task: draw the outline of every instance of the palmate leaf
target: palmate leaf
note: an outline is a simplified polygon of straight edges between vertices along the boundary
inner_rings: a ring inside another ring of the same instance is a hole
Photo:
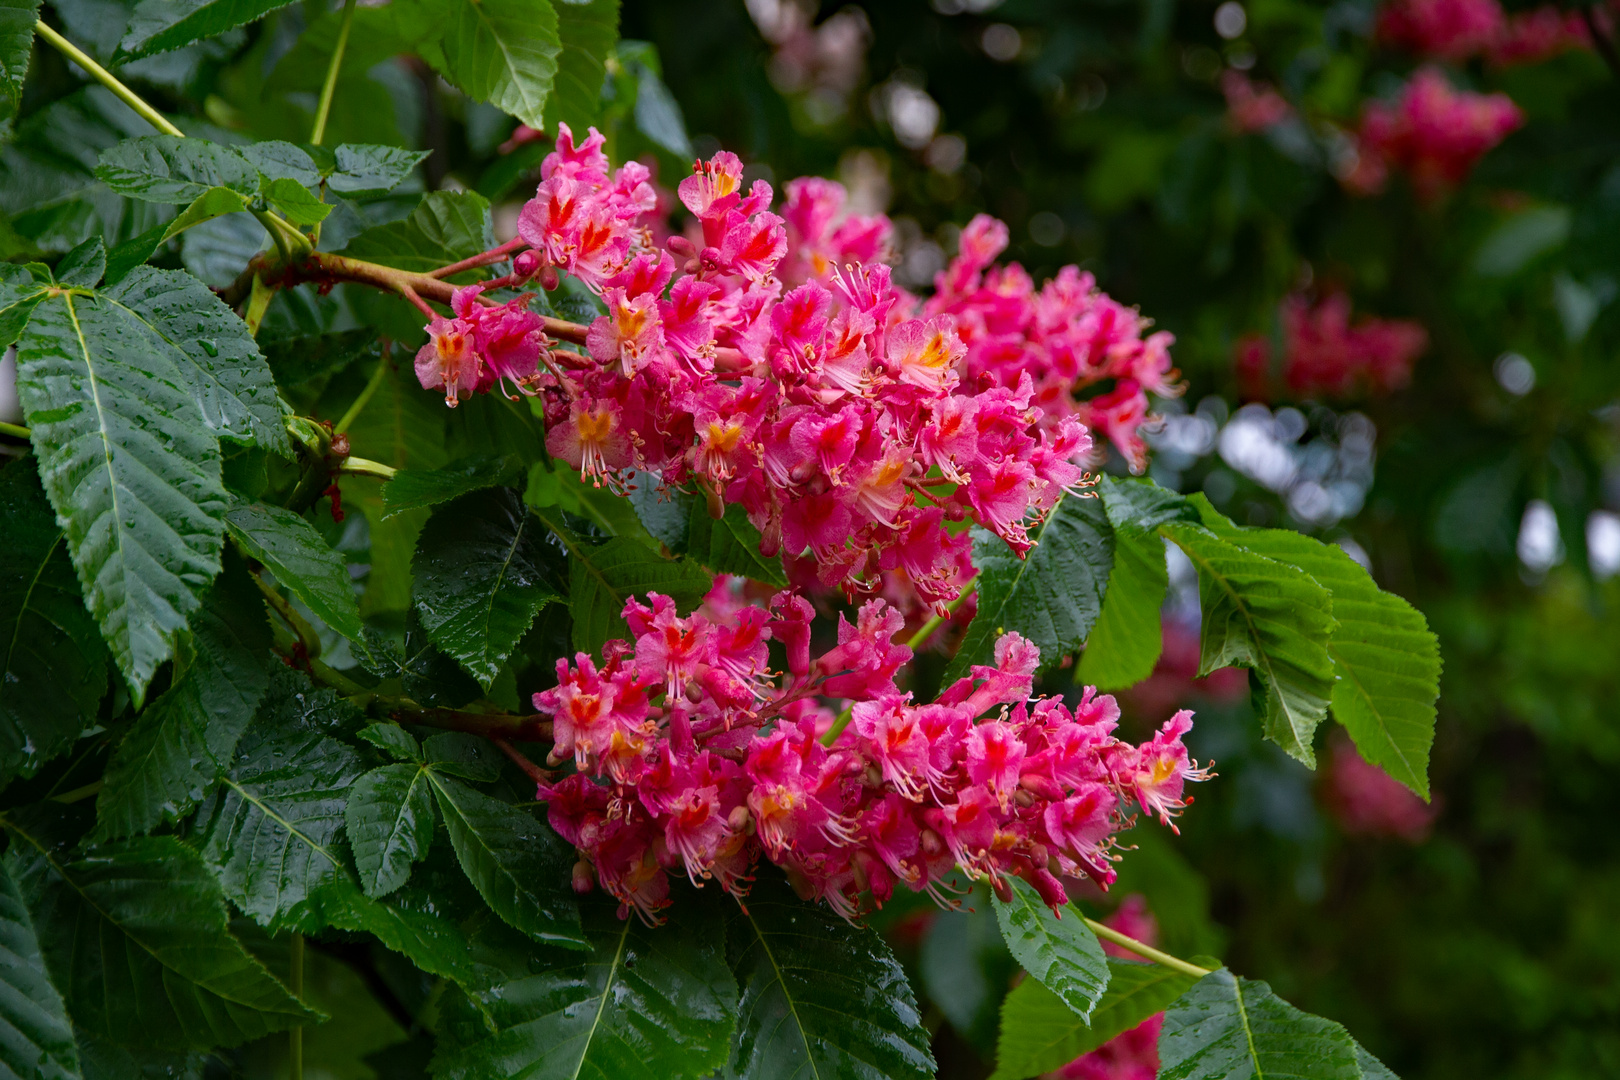
[[[325,732],[326,719],[311,705],[335,707],[329,692],[314,692],[299,675],[278,672],[218,794],[199,814],[199,837],[204,856],[217,867],[226,894],[237,907],[267,929],[313,929],[322,924],[319,891],[346,872],[335,844],[343,826],[349,792],[364,770],[357,753]]]
[[[173,50],[220,34],[258,19],[288,4],[292,0],[142,0],[136,6],[118,50],[117,60],[123,61]]]
[[[285,425],[286,410],[278,398],[270,370],[245,323],[209,289],[187,272],[139,267],[102,295],[125,308],[170,346],[207,424],[219,437],[238,442],[253,442],[284,457],[291,452]]]
[[[1427,762],[1433,739],[1441,662],[1437,640],[1420,614],[1402,598],[1380,590],[1366,571],[1340,548],[1288,530],[1243,528],[1231,524],[1195,495],[1207,527],[1222,539],[1303,571],[1332,594],[1332,612],[1336,623],[1327,647],[1335,669],[1330,701],[1334,716],[1348,731],[1363,756],[1422,797],[1428,798]]]
[[[484,900],[505,922],[540,942],[572,948],[588,948],[570,886],[571,849],[547,827],[526,812],[481,793],[435,770],[428,770],[436,800],[461,867]]]
[[[665,559],[640,542],[620,535],[600,544],[584,541],[543,511],[539,515],[566,546],[569,554],[570,606],[573,622],[573,643],[577,650],[595,653],[611,638],[629,638],[629,629],[621,613],[627,598],[657,591],[674,599],[679,610],[686,613],[700,602],[712,586],[712,579],[707,570],[687,559]]]
[[[549,107],[545,111],[550,124],[567,123],[582,139],[588,126],[599,121],[606,64],[617,42],[620,0],[588,0],[582,3],[565,0],[555,6],[561,50]]]
[[[1040,648],[1043,667],[1054,666],[1083,643],[1099,615],[1113,562],[1113,532],[1098,498],[1064,497],[1032,537],[1037,546],[1021,560],[1001,539],[984,530],[975,530],[973,564],[979,569],[977,612],[944,676],[947,682],[966,674],[971,664],[992,664],[996,640],[1007,632],[1018,632]]]
[[[549,0],[430,0],[423,5],[438,29],[437,50],[428,50],[428,58],[446,79],[475,100],[493,104],[532,127],[543,128],[547,123],[546,108],[558,70],[560,44],[557,13]]]
[[[613,901],[601,897],[586,905],[585,929],[589,954],[546,951],[544,966],[530,958],[534,974],[523,971],[521,942],[506,946],[518,972],[475,995],[497,1030],[473,1040],[443,1039],[432,1070],[439,1080],[594,1078],[601,1080],[700,1080],[724,1064],[737,1010],[738,991],[724,957],[724,926],[715,904],[690,894],[670,909],[669,923],[652,929],[636,918],[618,919]]]
[[[556,584],[562,575],[557,550],[547,542],[548,529],[535,513],[526,507],[516,489],[494,488],[466,495],[437,509],[420,535],[413,567],[415,577],[414,604],[430,640],[455,659],[487,690],[541,608],[548,602],[562,599]]]
[[[1009,901],[993,900],[1004,940],[1013,955],[1029,974],[1055,993],[1081,1018],[1089,1017],[1109,984],[1109,965],[1094,933],[1082,922],[1079,913],[1071,908],[1061,920],[1044,904],[1032,886],[1020,879],[1008,876],[1013,898]]]
[[[0,121],[16,114],[22,101],[23,85],[27,74],[40,0],[0,0]]]
[[[18,342],[18,390],[39,456],[39,473],[58,518],[67,521],[66,540],[87,601],[139,706],[153,672],[172,654],[174,642],[218,569],[228,497],[222,484],[219,446],[190,390],[185,359],[130,309],[107,298],[63,291],[40,302]]]
[[[335,166],[327,179],[329,188],[337,193],[352,195],[385,193],[403,183],[417,166],[429,156],[429,151],[417,151],[391,146],[363,144],[342,144],[333,149]]]
[[[1004,1000],[994,1080],[1019,1080],[1053,1071],[1162,1011],[1197,981],[1192,977],[1159,965],[1109,958],[1109,987],[1086,1022],[1065,1004],[1063,1000],[1036,980],[1026,980],[1013,988]]]
[[[42,1080],[77,1080],[80,1074],[78,1052],[63,1001],[46,970],[33,921],[18,887],[4,863],[0,861],[0,1066],[12,1077]]]
[[[487,986],[488,972],[472,954],[471,943],[459,924],[441,913],[442,899],[414,886],[407,886],[383,900],[370,900],[344,878],[324,892],[322,909],[332,926],[349,931],[368,933],[389,949],[400,954],[427,973],[451,980],[461,987]]]
[[[397,268],[425,273],[444,265],[465,259],[495,246],[489,202],[476,193],[439,191],[427,194],[406,219],[375,226],[355,237],[340,254]],[[471,0],[457,0],[473,7]]]
[[[1169,581],[1162,541],[1156,534],[1129,528],[1116,530],[1114,561],[1099,617],[1089,636],[1074,677],[1077,684],[1092,685],[1105,691],[1127,688],[1151,675],[1162,649],[1161,608]]]
[[[1254,669],[1263,690],[1262,719],[1265,734],[1295,758],[1314,769],[1313,732],[1325,715],[1333,683],[1333,663],[1327,647],[1334,626],[1331,595],[1304,572],[1225,542],[1203,527],[1178,522],[1162,526],[1160,530],[1186,553],[1199,575],[1203,625],[1199,675],[1234,664]]]
[[[290,179],[310,189],[317,188],[321,179],[321,171],[307,151],[292,143],[276,140],[269,140],[241,145],[233,148],[242,156],[267,180]]]
[[[338,633],[358,643],[364,639],[364,628],[346,562],[303,517],[283,508],[261,503],[239,503],[226,514],[227,528],[245,554],[263,564],[319,618]]]
[[[1240,979],[1224,968],[1205,976],[1167,1010],[1159,1042],[1160,1080],[1359,1080],[1361,1073],[1354,1041],[1340,1024],[1301,1012],[1274,995],[1267,984]]]
[[[245,196],[258,194],[259,173],[234,149],[201,139],[167,135],[153,135],[127,139],[104,151],[96,168],[96,177],[117,193],[150,202],[187,205],[213,187],[225,187]]]
[[[774,874],[763,878],[728,919],[727,953],[741,988],[737,1029],[727,1074],[736,1077],[836,1077],[860,1080],[902,1080],[934,1076],[929,1036],[902,968],[875,930],[850,925],[825,906],[803,902]]]
[[[427,855],[435,824],[431,786],[426,767],[418,764],[389,764],[366,772],[354,785],[346,807],[347,832],[364,894],[376,900],[405,884],[413,864]]]
[[[189,812],[222,777],[270,684],[267,661],[272,638],[260,594],[237,557],[227,555],[225,568],[205,600],[180,651],[174,678],[168,690],[138,715],[109,760],[97,798],[98,836],[105,838],[143,833]]]
[[[18,460],[0,470],[0,630],[0,784],[32,774],[39,766],[70,747],[92,720],[107,685],[107,651],[94,622],[85,609],[60,528],[42,490],[32,460]]]
[[[14,814],[5,821],[14,841],[6,864],[27,898],[48,969],[76,1024],[114,1043],[166,1051],[234,1046],[263,1035],[323,1019],[293,998],[229,933],[224,899],[218,881],[198,853],[173,837],[143,837],[100,845],[75,860],[56,852]]]

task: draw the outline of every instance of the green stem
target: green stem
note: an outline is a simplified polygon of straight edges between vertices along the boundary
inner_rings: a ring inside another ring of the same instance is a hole
[[[31,432],[29,428],[25,426],[4,422],[0,422],[0,434],[9,435],[24,439],[31,438]]]
[[[293,996],[301,1001],[303,990],[305,941],[303,935],[294,932],[291,940],[290,957],[290,989]],[[292,1027],[289,1034],[290,1068],[291,1080],[303,1080],[303,1026]]]
[[[345,459],[336,471],[343,474],[375,477],[385,480],[392,480],[397,473],[396,469],[385,464],[367,459],[352,456]]]
[[[184,137],[183,132],[103,67],[41,20],[35,25],[38,35],[55,47],[110,90],[162,133],[178,137]]]
[[[99,779],[81,787],[56,795],[50,796],[51,801],[63,804],[71,804],[94,796],[102,789],[103,781]]]
[[[296,634],[309,660],[313,661],[320,656],[321,646],[319,637],[312,625],[299,614],[282,594],[267,582],[260,573],[254,572],[252,576],[268,603]]]
[[[333,428],[333,434],[337,435],[345,433],[378,390],[387,373],[389,365],[386,356],[381,357],[374,372],[366,385],[345,413]]]
[[[1196,978],[1201,978],[1212,973],[1212,969],[1203,968],[1165,953],[1094,920],[1081,916],[1081,921],[1098,936],[1160,965]]]
[[[247,306],[243,317],[251,336],[256,336],[275,292],[275,288],[255,274]]]
[[[318,145],[322,143],[338,77],[351,29],[356,0],[345,0],[340,28],[326,75],[310,140],[312,144]]]
[[[821,744],[830,748],[849,723],[852,717],[853,703],[850,703],[836,718],[826,733],[820,739]]]
[[[961,606],[975,591],[976,576],[966,583],[956,599],[950,602],[943,615],[937,614],[932,617],[906,642],[906,646],[915,653],[939,627],[952,617]]]

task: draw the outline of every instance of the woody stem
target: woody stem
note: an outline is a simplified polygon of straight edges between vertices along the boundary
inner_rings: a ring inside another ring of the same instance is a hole
[[[499,262],[529,245],[521,238],[516,238],[511,241],[461,261],[431,271],[428,276],[435,278],[446,278],[462,271],[476,268]]]

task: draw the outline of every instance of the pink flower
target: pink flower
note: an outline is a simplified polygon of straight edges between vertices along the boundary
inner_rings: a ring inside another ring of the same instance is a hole
[[[1365,761],[1347,739],[1334,739],[1327,768],[1322,775],[1323,800],[1345,833],[1353,835],[1396,837],[1410,843],[1419,843],[1428,837],[1441,809],[1436,801],[1427,803],[1378,767]]]
[[[1279,313],[1283,334],[1282,377],[1293,395],[1342,397],[1365,391],[1389,393],[1407,385],[1413,362],[1427,348],[1428,336],[1422,325],[1413,321],[1364,318],[1351,326],[1349,298],[1334,292],[1314,306],[1299,294],[1283,300]],[[1255,335],[1240,340],[1236,347],[1235,366],[1246,396],[1269,401],[1274,381],[1270,346],[1265,338]]]
[[[1522,113],[1505,94],[1485,95],[1453,90],[1446,78],[1434,68],[1423,68],[1412,78],[1399,98],[1390,103],[1369,102],[1364,109],[1360,135],[1360,152],[1407,171],[1420,198],[1431,202],[1447,189],[1461,183],[1479,159],[1524,123]]]
[[[1440,59],[1460,61],[1487,49],[1501,36],[1505,28],[1504,14],[1498,0],[1395,0],[1380,9],[1377,21],[1377,36],[1381,41]]]
[[[426,389],[444,388],[447,405],[454,407],[462,397],[470,395],[479,382],[481,365],[476,349],[473,325],[465,319],[434,316],[428,326],[428,341],[418,352],[415,359],[415,370],[420,383]]]
[[[1148,814],[1158,816],[1161,822],[1175,829],[1170,818],[1188,805],[1183,800],[1185,782],[1205,779],[1209,773],[1192,762],[1181,738],[1191,727],[1191,710],[1181,710],[1165,723],[1149,742],[1139,748],[1124,775],[1119,778],[1122,786]]]
[[[1270,86],[1257,83],[1235,69],[1228,69],[1222,74],[1220,86],[1227,103],[1229,123],[1239,134],[1263,131],[1293,116],[1293,108]]]

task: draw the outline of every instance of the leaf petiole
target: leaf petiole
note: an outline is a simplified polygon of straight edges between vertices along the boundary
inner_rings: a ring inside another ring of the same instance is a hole
[[[356,4],[354,0],[345,0],[341,22],[333,53],[325,78],[311,135],[311,143],[318,146],[322,143],[338,78],[351,29]]]
[[[36,25],[37,34],[56,48],[110,90],[162,133],[178,137],[184,137],[184,133],[154,108],[142,99],[102,66],[41,20]]]
[[[1196,978],[1201,978],[1212,973],[1212,969],[1200,967],[1163,952],[1094,920],[1081,916],[1082,922],[1098,936],[1160,965]]]

